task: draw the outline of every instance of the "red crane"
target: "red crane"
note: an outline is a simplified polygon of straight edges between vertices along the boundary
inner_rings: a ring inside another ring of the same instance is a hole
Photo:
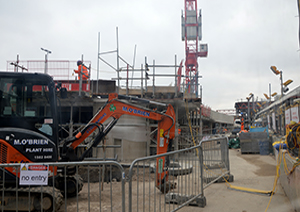
[[[185,41],[185,51],[186,55],[185,66],[185,80],[186,88],[188,93],[195,93],[198,97],[198,84],[199,86],[198,80],[199,76],[198,71],[198,66],[197,57],[207,57],[207,44],[202,44],[201,43],[199,47],[198,41],[202,39],[202,28],[201,13],[200,9],[198,14],[197,4],[197,0],[185,0],[184,14],[182,14],[182,40]]]

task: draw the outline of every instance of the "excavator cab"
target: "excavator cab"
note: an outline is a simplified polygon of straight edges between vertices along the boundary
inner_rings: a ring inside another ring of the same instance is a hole
[[[0,160],[1,164],[10,163],[18,164],[21,163],[41,163],[54,162],[58,161],[58,130],[56,88],[54,81],[49,75],[32,73],[18,73],[0,72]],[[28,203],[36,210],[40,208],[39,202],[41,197],[40,193],[35,190],[30,190],[28,186],[18,185],[18,196],[16,195],[16,184],[19,184],[20,172],[16,167],[7,167],[5,168],[0,168],[0,183],[5,186],[5,197],[0,197],[3,201],[2,206],[3,211],[15,211],[17,207],[21,210],[28,208]],[[62,198],[62,189],[59,188],[63,181],[63,177],[59,177],[57,168],[49,167],[48,186],[45,187],[43,200],[50,202],[42,209],[45,211],[52,211],[53,205],[53,199],[55,199],[56,209],[60,206]],[[17,197],[29,200],[20,203],[16,206],[14,203]],[[51,185],[54,176],[55,180],[55,192]],[[28,193],[32,198],[28,199]]]
[[[58,125],[57,120],[56,93],[55,85],[51,77],[43,74],[17,73],[1,72],[0,77],[0,141],[1,163],[52,162],[58,160]],[[14,180],[16,174],[7,170],[6,183],[10,179]],[[3,171],[0,170],[1,176]]]

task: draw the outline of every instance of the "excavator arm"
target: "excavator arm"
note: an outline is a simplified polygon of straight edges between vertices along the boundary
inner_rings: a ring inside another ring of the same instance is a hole
[[[165,153],[171,149],[172,141],[175,136],[175,112],[171,104],[168,105],[143,99],[119,95],[115,93],[109,94],[109,99],[105,104],[94,116],[81,132],[78,133],[73,137],[67,140],[64,145],[64,155],[67,160],[83,160],[90,150],[94,147],[96,147],[115,125],[122,115],[128,115],[141,117],[157,121],[158,122],[157,139],[157,155]],[[156,162],[157,176],[156,186],[163,192],[167,192],[169,189],[164,186],[168,180],[168,169],[167,167],[169,162],[164,156],[157,158]],[[70,156],[79,145],[98,128],[99,132],[93,141],[89,143],[84,153],[78,159],[74,159],[75,157]],[[159,105],[167,108],[165,112],[161,112],[142,107],[136,104],[132,104],[122,100],[122,99],[133,100],[138,103],[141,102]],[[112,118],[110,122],[104,127],[103,123],[110,118]]]

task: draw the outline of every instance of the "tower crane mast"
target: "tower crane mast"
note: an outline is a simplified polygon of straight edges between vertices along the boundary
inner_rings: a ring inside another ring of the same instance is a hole
[[[202,38],[202,29],[201,10],[198,11],[197,6],[197,0],[184,0],[184,11],[182,14],[182,40],[185,41],[185,80],[186,88],[188,93],[195,93],[198,97],[198,89],[199,85],[198,78],[199,78],[197,57],[207,57],[207,44],[199,46],[199,42]]]

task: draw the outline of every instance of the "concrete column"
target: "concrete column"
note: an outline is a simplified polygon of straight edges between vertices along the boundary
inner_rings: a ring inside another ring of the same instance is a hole
[[[214,133],[212,131],[213,127],[213,123],[211,122],[209,122],[209,124],[210,134]]]

